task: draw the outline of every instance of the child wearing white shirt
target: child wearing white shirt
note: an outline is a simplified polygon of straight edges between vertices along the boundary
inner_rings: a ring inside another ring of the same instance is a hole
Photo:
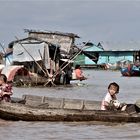
[[[117,109],[125,110],[126,107],[122,108],[123,107],[121,103],[117,100],[116,94],[119,93],[119,85],[117,83],[113,82],[114,83],[110,83],[108,87],[108,92],[103,100],[101,104],[101,110],[109,110],[111,109],[116,110],[114,109],[118,110]]]

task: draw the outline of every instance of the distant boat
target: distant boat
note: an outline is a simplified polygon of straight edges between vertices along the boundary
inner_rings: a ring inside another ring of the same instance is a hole
[[[121,68],[121,74],[124,76],[140,76],[140,65],[139,65],[130,64],[126,67]]]

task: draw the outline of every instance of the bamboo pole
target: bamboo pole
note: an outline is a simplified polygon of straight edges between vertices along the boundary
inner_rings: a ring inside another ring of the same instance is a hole
[[[1,48],[2,48],[5,55],[6,55],[6,52],[2,44],[0,43]],[[11,62],[8,56],[7,57],[7,58],[10,64],[11,64]]]
[[[49,75],[49,74],[48,70],[44,71],[42,68],[34,58],[28,51],[17,37],[16,38],[17,40],[22,47],[28,54],[33,60],[37,65],[43,72],[45,75],[46,77],[46,73],[48,77]]]
[[[79,49],[80,51],[74,55],[67,61],[62,64],[59,69],[60,72],[60,70],[63,71],[64,69],[65,68],[69,65],[70,61],[74,60],[83,50],[83,49],[89,41],[87,42],[83,45],[81,49]],[[54,78],[58,73],[56,71],[53,75]],[[66,65],[63,66],[63,64],[65,64],[66,62]],[[61,67],[62,67],[62,68],[61,69]]]

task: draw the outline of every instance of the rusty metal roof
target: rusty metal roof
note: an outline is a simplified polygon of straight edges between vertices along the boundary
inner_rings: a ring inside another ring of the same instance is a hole
[[[71,33],[65,33],[57,31],[41,30],[36,30],[28,29],[24,29],[25,32],[32,33],[45,34],[53,34],[57,35],[68,36],[74,38],[80,38],[77,34]]]

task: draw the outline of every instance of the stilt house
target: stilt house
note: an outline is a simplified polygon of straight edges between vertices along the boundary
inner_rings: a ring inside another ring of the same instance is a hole
[[[13,48],[12,61],[12,67],[15,66],[22,66],[29,71],[29,76],[37,74],[36,75],[38,76],[34,78],[36,79],[31,79],[32,81],[36,81],[36,83],[46,83],[55,82],[53,81],[60,83],[60,76],[58,79],[57,75],[59,75],[62,71],[66,72],[69,68],[67,64],[68,60],[66,64],[66,60],[70,59],[70,57],[72,54],[73,46],[75,46],[75,38],[79,38],[80,37],[72,33],[53,32],[49,31],[42,31],[30,30],[26,29],[25,32],[28,33],[28,37],[23,39],[18,39],[17,37],[17,40],[13,41],[9,44],[9,48]],[[17,68],[15,68],[15,72],[6,72],[8,77],[12,77],[8,80],[13,80],[16,76],[17,72]],[[61,67],[62,63],[63,65],[65,62],[65,67]],[[42,78],[40,80],[39,76],[40,77]],[[19,75],[21,76],[21,72]],[[13,68],[12,71],[14,71]],[[32,77],[28,78],[29,79]],[[63,81],[64,83],[64,78]]]

